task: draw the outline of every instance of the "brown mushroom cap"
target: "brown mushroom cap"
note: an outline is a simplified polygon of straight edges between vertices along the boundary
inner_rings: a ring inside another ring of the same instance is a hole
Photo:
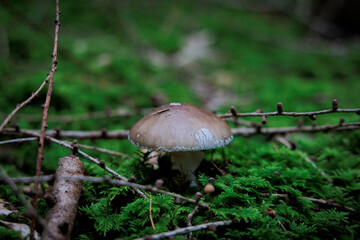
[[[225,121],[214,114],[190,104],[178,103],[172,103],[154,109],[135,124],[130,130],[128,138],[136,146],[153,150],[158,149],[169,152],[182,151],[197,151],[222,147],[230,143],[233,137],[229,127]]]

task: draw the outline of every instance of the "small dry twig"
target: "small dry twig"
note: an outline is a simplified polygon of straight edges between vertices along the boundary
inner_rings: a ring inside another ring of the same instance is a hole
[[[30,137],[26,138],[22,138],[7,140],[3,141],[0,141],[0,145],[14,143],[21,143],[29,141],[36,141],[39,139],[36,137]]]
[[[69,149],[74,153],[72,154],[76,154],[76,153],[92,162],[101,167],[106,171],[115,176],[115,177],[124,181],[128,181],[129,180],[117,173],[113,170],[105,165],[105,161],[100,161],[97,159],[93,157],[78,149],[78,148],[77,144],[74,145],[69,143],[65,141],[61,141],[52,137],[45,136],[47,137],[44,138],[48,141],[52,142]],[[39,133],[37,132],[29,131],[19,130],[15,132],[17,133],[15,134],[22,134],[28,136],[39,137]],[[134,189],[142,198],[147,198],[145,194],[138,189]]]
[[[38,96],[39,92],[45,87],[46,83],[48,83],[50,76],[49,74],[47,77],[37,90],[31,94],[31,96],[23,102],[17,105],[15,109],[9,114],[0,126],[0,133],[7,124],[8,124],[18,111],[28,104],[37,96]]]
[[[304,153],[302,153],[303,156],[305,161],[311,164],[311,166],[317,170],[324,178],[327,182],[332,183],[333,183],[333,180],[330,178],[328,176],[323,170],[319,168],[313,160]],[[285,137],[279,135],[275,137],[275,140],[287,147],[291,149],[293,148],[294,144],[287,140]]]
[[[188,215],[187,223],[187,227],[191,227],[192,226],[191,222],[193,217],[197,210],[198,210],[199,206],[197,206],[199,205],[195,206],[194,210],[190,213]],[[189,235],[188,239],[192,240],[190,239],[192,239],[192,232],[190,232]]]
[[[57,176],[57,178],[61,178],[69,180],[78,180],[96,182],[104,182],[121,186],[126,186],[138,189],[142,189],[148,191],[154,192],[170,196],[176,199],[181,199],[194,204],[197,204],[202,207],[210,210],[210,206],[204,203],[199,203],[199,199],[196,199],[188,198],[184,196],[159,189],[159,188],[148,185],[147,186],[129,182],[128,181],[120,180],[116,180],[105,177],[106,178],[90,177],[86,176],[78,177],[80,176],[74,177],[65,177]],[[11,180],[16,183],[30,183],[35,181],[36,177],[22,177],[20,178],[12,178]],[[48,175],[50,176],[42,176],[38,177],[39,181],[52,181],[54,177],[53,175]]]
[[[233,128],[231,130],[233,135],[237,136],[241,136],[266,135],[286,134],[291,133],[315,133],[319,132],[342,131],[349,131],[356,130],[360,129],[360,122],[355,122],[351,123],[347,123],[328,125],[330,124],[315,126],[305,126],[283,127],[260,127],[262,126]],[[85,139],[127,139],[129,131],[127,130],[122,130],[106,131],[102,130],[96,131],[69,131],[61,130],[60,134],[58,129],[56,130],[50,130],[46,131],[46,136],[55,137],[60,139],[62,138]],[[5,128],[0,135],[20,135],[24,132],[35,135],[39,134],[39,130],[30,130],[28,129],[17,132],[17,130],[13,128]]]
[[[14,182],[7,174],[0,164],[0,176],[3,182],[4,182],[10,186],[24,206],[25,206],[27,210],[27,213],[28,215],[36,217],[40,224],[44,226],[45,222],[37,213],[35,209],[32,206],[25,198],[21,191],[16,185]]]
[[[238,113],[238,111],[235,115],[230,109],[229,112],[224,114],[219,114],[218,116],[222,118],[241,117],[261,117],[266,116],[264,117],[275,116],[285,116],[298,117],[302,117],[306,116],[309,117],[326,114],[341,113],[354,113],[359,114],[360,112],[360,108],[352,109],[342,109],[338,108],[338,103],[336,99],[334,99],[332,103],[332,108],[330,109],[316,111],[306,112],[284,112],[282,103],[278,103],[277,106],[277,111],[273,112],[262,112],[258,111],[249,113]]]
[[[308,200],[316,203],[331,206],[338,207],[346,209],[346,210],[354,212],[356,210],[350,207],[341,205],[342,204],[335,203],[331,200],[326,201],[328,200],[319,199],[308,197],[303,197],[301,196],[298,198]],[[267,197],[272,196],[276,196],[282,198],[288,198],[290,197],[286,194],[268,193],[260,193],[260,196]]]
[[[45,133],[47,126],[47,120],[53,86],[55,72],[57,71],[57,56],[58,40],[58,36],[60,25],[60,17],[59,0],[56,0],[56,11],[55,30],[54,45],[52,55],[52,67],[49,76],[50,76],[49,81],[49,85],[48,90],[43,108],[43,115],[41,129],[39,138],[39,142],[37,158],[36,167],[36,176],[39,177],[41,173],[42,162],[44,158],[43,151],[44,149]],[[39,183],[37,180],[34,185],[34,189],[35,195],[33,199],[33,206],[36,211],[37,196],[39,185]],[[31,234],[30,238],[33,239],[33,234],[35,227],[35,222],[32,218],[31,230]]]
[[[225,226],[230,225],[234,222],[231,220],[226,220],[224,221],[212,222],[194,226],[184,228],[180,228],[172,231],[160,233],[158,234],[145,236],[141,238],[139,238],[136,240],[159,239],[174,236],[182,234],[185,234],[196,231],[207,229],[210,227],[208,226],[214,226],[216,227],[221,226]]]

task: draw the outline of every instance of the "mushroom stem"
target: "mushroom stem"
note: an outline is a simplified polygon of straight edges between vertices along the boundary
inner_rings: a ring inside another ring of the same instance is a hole
[[[176,169],[179,170],[185,174],[191,182],[191,185],[195,184],[195,180],[196,180],[194,173],[195,171],[199,166],[204,156],[204,152],[200,151],[187,151],[183,152],[171,152],[172,169]]]

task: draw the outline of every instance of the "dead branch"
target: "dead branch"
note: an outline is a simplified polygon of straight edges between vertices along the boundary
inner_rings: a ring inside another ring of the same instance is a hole
[[[121,186],[126,186],[131,187],[135,189],[142,189],[147,191],[154,192],[167,195],[172,197],[176,199],[177,198],[181,199],[194,204],[197,204],[202,207],[210,210],[210,206],[204,203],[200,203],[199,200],[201,199],[196,199],[188,198],[184,196],[159,189],[159,188],[148,185],[147,186],[134,183],[131,183],[127,181],[121,180],[117,180],[111,179],[107,177],[102,178],[85,176],[57,176],[58,179],[71,180],[78,180],[96,182],[101,182],[118,185]],[[16,183],[30,183],[35,181],[37,177],[22,177],[20,178],[12,178],[11,180]],[[50,176],[42,176],[38,177],[39,181],[52,181],[54,177],[53,175],[48,175]]]
[[[291,133],[315,133],[319,132],[342,131],[349,131],[356,130],[360,129],[360,122],[356,122],[352,123],[331,125],[309,126],[281,127],[267,128],[259,126],[252,128],[245,127],[237,128],[233,128],[232,131],[233,135],[239,135],[246,136],[259,135],[257,134],[266,135],[286,134]]]
[[[31,96],[23,102],[17,105],[15,109],[9,114],[0,126],[0,132],[2,131],[4,127],[8,124],[18,111],[28,104],[37,96],[38,96],[39,92],[45,87],[46,83],[48,83],[50,76],[49,74],[47,77],[37,90],[31,94]]]
[[[197,204],[192,212],[188,214],[187,222],[187,226],[190,227],[192,226],[192,222],[191,224],[192,219],[199,207]],[[190,239],[192,239],[192,232],[190,232],[189,235],[188,239],[192,240]]]
[[[40,224],[44,226],[45,222],[37,213],[36,211],[28,201],[27,201],[22,193],[22,191],[16,186],[14,182],[7,174],[0,164],[0,179],[11,187],[11,188],[15,193],[27,210],[27,214],[31,216],[36,217]]]
[[[332,108],[323,110],[306,112],[284,112],[283,110],[274,112],[264,112],[259,109],[256,112],[240,113],[234,107],[230,107],[228,113],[222,114],[217,114],[219,117],[227,119],[228,118],[251,117],[259,117],[263,118],[261,122],[266,122],[266,118],[270,116],[280,116],[303,117],[311,117],[319,115],[339,113],[350,114],[355,113],[359,115],[360,113],[360,108],[346,109],[342,109],[338,108],[338,102],[335,98],[332,103]],[[134,110],[124,109],[118,109],[114,110],[110,109],[106,109],[103,111],[85,113],[69,115],[53,115],[48,117],[48,121],[59,123],[67,123],[76,121],[93,120],[102,119],[106,119],[118,117],[131,117],[137,114],[143,115],[148,113],[152,109],[146,108]],[[31,122],[40,120],[38,116],[34,115],[24,114],[19,114],[19,117],[28,121]],[[277,108],[283,109],[283,104],[278,102]],[[245,126],[250,123],[244,122]]]
[[[50,76],[49,81],[49,85],[48,90],[43,108],[43,115],[41,129],[39,138],[39,142],[37,158],[36,167],[36,176],[39,177],[41,173],[42,162],[44,158],[43,154],[45,138],[45,133],[47,126],[47,120],[53,86],[55,72],[57,71],[57,59],[58,37],[59,29],[61,25],[59,20],[60,18],[59,0],[56,0],[56,13],[55,28],[54,45],[52,55],[52,67],[49,76]],[[34,185],[34,189],[35,195],[33,199],[33,206],[36,211],[37,196],[39,184],[37,180]],[[31,233],[33,233],[35,226],[35,222],[36,221],[32,220],[31,229]],[[33,234],[31,234],[31,239],[33,238]]]
[[[360,129],[360,122],[355,122],[351,123],[345,123],[329,125],[330,124],[315,126],[305,126],[283,127],[274,127],[272,128],[259,126],[249,127],[231,128],[233,135],[238,136],[268,135],[284,134],[295,133],[309,133],[343,131],[349,131],[356,130]],[[127,139],[129,130],[120,130],[108,131],[104,130],[94,131],[68,131],[56,129],[56,130],[46,130],[46,136],[51,137],[62,138],[85,139]],[[0,135],[28,135],[39,136],[39,130],[23,130],[19,131],[14,128],[5,128]]]
[[[336,203],[335,203],[331,200],[318,199],[309,197],[303,197],[301,196],[297,198],[308,200],[316,203],[330,206],[339,207],[347,210],[350,211],[354,212],[355,210],[353,208]],[[282,198],[288,198],[290,197],[286,194],[268,193],[260,193],[260,196],[266,197],[275,196]]]
[[[51,200],[49,202],[54,205],[48,212],[46,216],[46,223],[42,235],[42,239],[69,239],[73,226],[77,211],[78,200],[80,197],[82,186],[82,181],[78,180],[66,180],[61,178],[57,178],[57,176],[61,177],[82,176],[85,169],[84,165],[77,156],[70,155],[60,159],[55,176],[56,176],[52,191],[50,194],[46,194],[45,198]]]
[[[132,157],[128,155],[123,153],[110,150],[102,148],[100,148],[96,146],[90,146],[82,144],[78,144],[79,149],[80,148],[87,149],[110,155],[118,157],[126,158],[128,159],[132,158]]]
[[[342,109],[338,108],[338,103],[336,99],[334,99],[332,103],[332,108],[330,109],[316,111],[306,112],[284,112],[283,109],[283,104],[278,102],[277,107],[277,111],[273,112],[262,112],[258,111],[249,113],[242,113],[234,112],[231,108],[228,113],[222,114],[217,115],[222,118],[241,117],[261,117],[266,116],[264,117],[275,116],[282,116],[299,117],[303,117],[305,116],[310,117],[320,115],[338,113],[353,113],[360,114],[360,108],[350,109]]]
[[[100,161],[97,159],[93,157],[78,149],[78,148],[77,144],[74,145],[67,142],[58,140],[54,138],[45,136],[47,137],[44,138],[49,141],[69,149],[75,154],[79,154],[79,155],[84,157],[90,161],[101,167],[106,171],[113,175],[117,178],[124,181],[128,182],[128,179],[122,176],[107,166],[106,165],[104,160]],[[23,131],[20,130],[19,132],[25,134],[25,135],[34,136],[38,137],[40,135],[37,133],[35,133]],[[134,190],[143,198],[147,198],[145,194],[135,187]]]
[[[151,108],[131,109],[126,108],[112,109],[108,108],[103,111],[100,111],[84,113],[60,115],[49,115],[47,121],[54,123],[67,123],[79,121],[107,119],[125,117],[131,117],[137,114],[144,115],[151,111]],[[22,119],[28,122],[37,122],[41,121],[41,117],[37,115],[31,114],[18,114],[16,118]],[[4,115],[0,112],[0,117]]]
[[[12,143],[22,143],[28,141],[36,141],[39,139],[36,137],[30,137],[26,138],[21,138],[8,140],[2,141],[0,141],[0,145]]]
[[[79,149],[80,148],[87,149],[114,156],[119,157],[130,159],[132,157],[123,153],[110,150],[102,148],[100,148],[96,146],[90,146],[82,144],[78,144]],[[29,137],[27,138],[20,138],[2,141],[0,141],[0,145],[14,143],[21,143],[29,141],[38,141],[38,138],[36,137]],[[68,142],[66,143],[70,144],[72,143]]]
[[[319,168],[313,160],[304,153],[302,153],[303,156],[305,161],[311,164],[311,166],[319,172],[324,178],[327,182],[332,183],[333,183],[333,180],[330,178],[328,176],[323,170]],[[279,135],[275,137],[275,140],[287,147],[293,150],[293,144],[286,139],[285,137]]]
[[[164,238],[178,235],[183,234],[185,234],[196,231],[207,229],[212,226],[218,227],[219,226],[225,226],[230,225],[234,222],[230,220],[226,220],[224,221],[212,222],[194,226],[183,228],[179,228],[175,230],[167,232],[160,233],[158,234],[145,236],[141,238],[136,239],[139,240],[154,239],[160,239]]]
[[[53,88],[54,77],[55,73],[57,70],[57,58],[58,38],[58,34],[60,26],[61,25],[59,21],[60,15],[59,4],[59,0],[56,0],[56,12],[55,29],[54,46],[52,54],[52,66],[51,71],[49,75],[50,76],[49,83],[48,91],[46,97],[45,102],[43,106],[43,113],[42,124],[40,132],[38,152],[37,158],[36,171],[36,176],[40,176],[42,161],[44,158],[43,154],[45,137],[45,133],[47,126],[47,120],[48,112],[50,104],[51,96]],[[35,189],[35,194],[37,194],[38,188],[38,183],[35,182],[34,191]],[[36,196],[35,196],[33,205],[36,207]]]

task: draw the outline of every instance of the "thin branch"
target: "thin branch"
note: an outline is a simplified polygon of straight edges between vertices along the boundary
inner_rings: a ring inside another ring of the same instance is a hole
[[[328,176],[323,170],[319,168],[316,164],[306,153],[302,152],[301,153],[303,156],[305,161],[311,164],[311,166],[319,172],[324,178],[327,182],[332,183],[333,183],[333,180],[330,178]],[[296,150],[292,148],[297,148],[293,146],[296,144],[288,141],[285,137],[279,135],[275,137],[275,140],[287,147],[293,150]]]
[[[17,105],[15,109],[10,113],[2,123],[0,126],[0,134],[1,132],[5,126],[9,123],[16,113],[26,105],[30,103],[37,95],[38,97],[39,92],[45,87],[46,83],[48,83],[50,76],[49,74],[47,77],[37,90],[33,93],[32,93],[30,97],[23,102]]]
[[[292,127],[283,127],[275,128],[277,127],[271,128],[260,127],[250,128],[245,127],[239,128],[233,128],[232,131],[233,135],[235,135],[250,136],[259,134],[262,135],[289,134],[287,133],[314,133],[318,132],[341,131],[347,131],[356,130],[360,129],[360,122],[355,122],[353,123],[349,123],[340,125],[338,124],[334,125],[330,125],[310,126],[306,126],[298,127],[300,126]]]
[[[110,155],[118,157],[126,158],[129,159],[133,157],[123,153],[110,150],[102,148],[100,148],[96,146],[90,146],[82,144],[78,144],[79,149],[80,148],[87,149]],[[28,141],[38,141],[38,137],[30,137],[26,138],[20,138],[2,141],[0,141],[0,145],[14,143],[22,143]],[[70,144],[72,143],[68,142],[66,143]]]
[[[340,113],[345,113],[349,114],[353,113],[360,114],[360,108],[348,109],[339,109],[337,100],[335,98],[332,103],[332,108],[330,109],[316,111],[304,112],[285,112],[281,111],[271,112],[262,112],[260,109],[254,112],[246,113],[238,113],[234,107],[230,108],[228,113],[222,114],[218,114],[218,116],[225,119],[235,117],[233,118],[246,117],[260,117],[265,118],[269,116],[275,116],[308,117],[312,117],[318,115]],[[138,114],[143,115],[148,113],[152,109],[146,108],[141,109],[131,110],[127,109],[106,109],[103,111],[84,113],[77,114],[59,115],[52,115],[48,117],[48,121],[59,123],[66,123],[76,121],[93,120],[102,119],[106,119],[118,117],[130,117],[134,116]],[[19,117],[23,118],[30,122],[35,121],[39,121],[40,119],[38,116],[26,114],[19,114]],[[245,126],[252,123],[244,122]],[[277,104],[282,108],[283,104],[279,103]],[[51,76],[49,74],[48,78]]]
[[[127,186],[132,188],[141,189],[152,192],[154,192],[170,196],[176,199],[177,198],[181,199],[194,204],[197,204],[202,207],[210,210],[210,206],[204,203],[200,203],[199,200],[188,198],[184,196],[159,189],[159,188],[148,185],[144,185],[133,183],[127,182],[129,181],[111,179],[106,177],[102,178],[97,177],[81,176],[66,176],[64,177],[58,176],[55,177],[67,180],[78,180],[94,182],[103,182],[111,184],[113,184],[121,186]],[[21,177],[19,178],[12,178],[11,180],[16,183],[31,183],[35,181],[37,177]],[[49,175],[47,176],[42,176],[38,177],[39,181],[51,181],[54,179],[54,175]]]
[[[194,215],[197,211],[199,207],[198,205],[196,206],[195,206],[194,210],[190,213],[188,215],[187,223],[187,227],[191,227],[192,226],[191,222]],[[190,232],[189,235],[188,239],[191,240],[192,238],[192,232]]]
[[[149,220],[150,218],[151,225],[153,229],[153,230],[157,230],[156,229],[153,219],[152,214],[152,198],[150,193],[149,209]]]
[[[149,108],[133,109],[121,108],[118,109],[105,109],[104,111],[100,111],[84,113],[73,114],[59,115],[49,115],[47,121],[54,123],[67,123],[80,121],[107,119],[123,117],[131,117],[137,115],[137,114],[144,115],[152,110]],[[37,122],[41,121],[41,117],[37,115],[31,114],[18,114],[17,117],[24,120],[28,122]],[[0,116],[4,115],[0,113]]]
[[[343,208],[349,211],[350,211],[354,212],[355,210],[356,209],[346,206],[336,203],[335,203],[331,200],[318,199],[309,197],[303,197],[301,196],[297,198],[308,200],[319,204],[320,204],[337,207]],[[286,194],[268,193],[260,193],[260,196],[267,197],[272,196],[276,196],[282,198],[286,198],[290,197]]]
[[[302,117],[307,116],[307,117],[320,115],[338,113],[354,113],[359,114],[360,112],[360,108],[357,108],[353,109],[331,109],[315,111],[307,112],[278,112],[280,111],[272,112],[258,112],[242,113],[238,113],[238,111],[235,115],[232,113],[219,114],[218,116],[222,118],[241,117],[261,117],[266,116],[264,117],[275,116],[283,116],[298,117]]]
[[[22,193],[22,191],[16,186],[14,182],[7,174],[0,164],[0,176],[2,180],[3,181],[10,186],[12,190],[13,190],[19,199],[26,208],[27,209],[27,213],[31,216],[36,217],[36,218],[40,223],[40,224],[44,226],[45,222],[37,213],[36,211],[28,201],[27,201]],[[34,177],[33,182],[35,179]]]
[[[293,133],[314,133],[319,132],[342,131],[347,131],[356,130],[360,129],[360,122],[355,122],[353,123],[346,123],[330,125],[329,124],[316,126],[305,126],[283,127],[276,127],[272,128],[259,126],[249,127],[232,128],[231,130],[234,136],[239,136],[266,135],[284,134]],[[106,131],[102,130],[94,131],[70,131],[60,130],[50,130],[46,131],[46,136],[59,138],[88,139],[127,139],[129,131],[127,130],[122,130]],[[25,130],[18,132],[13,128],[5,128],[0,135],[22,135],[21,132],[26,132],[26,135],[31,134],[38,136],[39,132],[38,130]]]
[[[129,159],[133,157],[123,153],[110,150],[102,148],[100,148],[96,146],[90,146],[82,144],[78,144],[79,149],[80,148],[87,149],[95,151],[106,154],[118,157],[125,158]]]
[[[105,165],[105,161],[100,161],[97,159],[91,156],[80,150],[79,150],[77,145],[73,145],[67,142],[63,141],[50,137],[46,136],[45,139],[49,141],[69,149],[75,154],[76,153],[92,162],[101,167],[106,171],[115,176],[115,177],[124,181],[128,181],[129,180],[117,173],[113,170]],[[18,130],[17,134],[23,134],[29,136],[39,137],[39,133],[30,131]],[[134,189],[141,197],[146,198],[145,194],[138,189]]]
[[[230,108],[228,113],[222,114],[216,114],[220,117],[225,119],[235,117],[233,118],[246,117],[259,117],[280,116],[303,117],[312,117],[318,115],[341,113],[349,114],[353,113],[360,114],[360,108],[346,109],[339,109],[337,105],[338,104],[335,98],[332,103],[332,108],[323,110],[306,112],[285,112],[281,111],[271,112],[263,112],[258,110],[254,112],[244,113],[238,113],[234,107]],[[120,109],[115,110],[109,109],[105,109],[104,111],[94,112],[84,113],[86,114],[61,115],[49,116],[48,121],[60,123],[66,123],[76,121],[91,120],[102,119],[106,119],[116,117],[131,117],[137,114],[143,115],[148,113],[151,110],[148,108],[141,109],[134,110]],[[28,121],[40,121],[39,117],[33,115],[23,114],[20,116]],[[283,106],[280,102],[277,106]],[[244,122],[245,126],[250,123]]]
[[[36,141],[39,139],[36,137],[30,137],[26,138],[21,138],[8,140],[2,141],[0,141],[0,145],[12,143],[21,143],[29,141]]]
[[[196,231],[207,229],[211,226],[215,226],[216,227],[221,226],[225,226],[230,225],[234,222],[230,220],[226,220],[224,221],[212,222],[194,226],[183,228],[179,228],[175,230],[167,232],[160,233],[158,234],[145,236],[141,238],[139,238],[136,240],[159,239],[174,236],[182,234],[185,234]]]
[[[54,77],[55,73],[57,70],[57,58],[58,40],[58,36],[60,25],[60,17],[59,0],[56,0],[56,13],[55,28],[54,45],[52,55],[52,66],[50,74],[49,85],[48,90],[43,108],[43,113],[42,124],[39,139],[39,144],[37,157],[36,168],[36,176],[39,177],[41,173],[42,162],[44,158],[43,154],[45,137],[45,133],[47,126],[47,119],[53,87]],[[37,197],[39,185],[39,181],[36,181],[34,187],[35,195],[33,199],[33,206],[36,210]],[[36,221],[32,220],[31,228],[31,232],[33,233],[35,226],[35,222]],[[34,237],[32,233],[31,235],[31,239]]]

